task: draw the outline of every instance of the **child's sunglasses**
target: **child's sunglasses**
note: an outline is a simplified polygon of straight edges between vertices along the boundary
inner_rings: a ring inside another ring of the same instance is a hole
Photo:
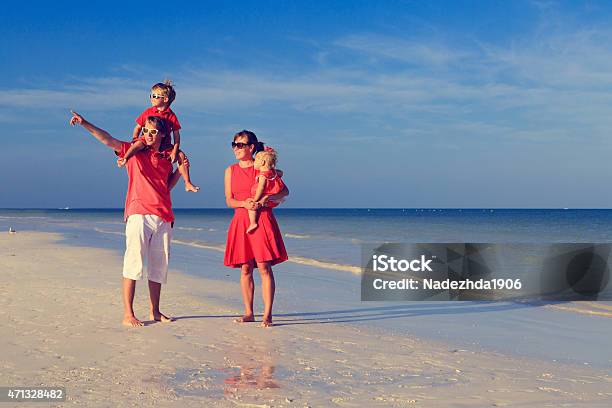
[[[159,94],[151,93],[150,96],[151,99],[162,99],[166,96]]]
[[[152,136],[156,136],[158,132],[158,130],[153,128],[151,129],[144,127],[142,129],[142,133],[145,134],[150,133]]]
[[[249,144],[247,143],[237,142],[239,143],[233,142],[231,144],[232,149],[233,148],[242,149],[248,147]]]

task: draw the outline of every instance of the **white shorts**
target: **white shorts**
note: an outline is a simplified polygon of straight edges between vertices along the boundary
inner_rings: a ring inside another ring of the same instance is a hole
[[[143,278],[144,264],[146,259],[147,265],[147,274],[148,280],[164,284],[166,283],[170,250],[170,244],[172,237],[172,230],[171,223],[163,221],[159,216],[153,215],[148,215],[134,214],[129,216],[126,225],[126,249],[124,257],[123,273],[123,277],[134,280],[139,280]]]

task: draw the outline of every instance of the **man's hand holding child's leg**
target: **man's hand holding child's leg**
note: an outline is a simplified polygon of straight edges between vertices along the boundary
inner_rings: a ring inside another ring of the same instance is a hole
[[[185,190],[188,192],[198,192],[201,188],[198,186],[193,184],[190,179],[189,165],[183,166],[184,161],[185,163],[186,158],[185,153],[180,150],[178,150],[179,171],[184,180],[185,184]]]
[[[170,153],[170,159],[172,163],[175,163],[179,157],[179,150],[178,145],[175,144],[171,152]]]

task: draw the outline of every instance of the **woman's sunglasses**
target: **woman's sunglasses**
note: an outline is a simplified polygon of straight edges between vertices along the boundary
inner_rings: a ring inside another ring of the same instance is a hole
[[[248,143],[236,142],[232,142],[231,145],[232,148],[243,149],[249,146],[249,144]]]
[[[166,96],[159,94],[151,93],[150,96],[151,99],[162,99]]]
[[[156,136],[158,132],[158,130],[153,128],[154,129],[148,129],[150,128],[143,127],[142,129],[142,133],[145,134],[149,133],[153,136]]]

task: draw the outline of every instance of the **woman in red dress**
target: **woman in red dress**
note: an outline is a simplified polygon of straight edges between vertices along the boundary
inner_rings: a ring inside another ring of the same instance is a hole
[[[238,163],[229,166],[225,171],[225,193],[227,206],[236,210],[229,226],[224,259],[224,265],[241,269],[240,281],[245,311],[244,315],[235,321],[240,322],[254,322],[253,303],[254,288],[253,271],[255,265],[259,270],[262,281],[262,292],[264,304],[264,312],[261,326],[268,327],[272,326],[272,308],[274,299],[275,285],[274,277],[271,266],[288,260],[281,233],[271,208],[265,205],[268,199],[278,201],[289,194],[286,187],[279,193],[272,196],[265,196],[257,203],[251,197],[251,187],[256,181],[257,171],[253,168],[254,161],[253,157],[256,152],[263,150],[263,145],[252,131],[243,130],[235,135],[232,143],[232,147]],[[250,224],[248,210],[259,210],[259,227],[251,233],[246,232]]]

